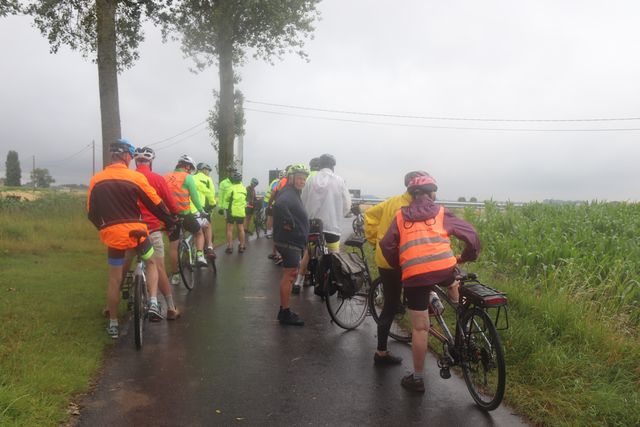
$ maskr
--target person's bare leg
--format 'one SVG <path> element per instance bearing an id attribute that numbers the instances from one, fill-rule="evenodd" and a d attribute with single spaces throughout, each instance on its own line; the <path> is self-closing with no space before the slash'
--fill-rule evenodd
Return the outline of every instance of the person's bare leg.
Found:
<path id="1" fill-rule="evenodd" d="M 208 248 L 213 246 L 212 239 L 213 241 L 212 232 L 212 228 L 210 224 L 205 227 L 201 227 L 204 234 L 204 238 L 207 249 Z"/>
<path id="2" fill-rule="evenodd" d="M 120 286 L 122 279 L 122 273 L 123 269 L 122 266 L 112 266 L 110 265 L 108 269 L 109 275 L 109 279 L 107 293 L 107 304 L 109 312 L 109 316 L 111 320 L 117 322 L 118 314 L 118 307 L 120 300 Z"/>
<path id="3" fill-rule="evenodd" d="M 174 240 L 176 241 L 171 241 L 169 247 L 170 257 L 170 261 L 172 272 L 173 273 L 177 273 L 178 271 L 178 252 L 179 240 Z"/>
<path id="4" fill-rule="evenodd" d="M 307 270 L 309 259 L 310 257 L 308 247 L 304 252 L 300 264 L 295 282 L 296 287 L 297 286 L 302 286 L 304 283 L 304 278 Z"/>
<path id="5" fill-rule="evenodd" d="M 204 247 L 204 243 L 205 239 L 201 228 L 196 234 L 195 237 L 195 242 L 196 250 L 199 251 L 203 251 Z"/>
<path id="6" fill-rule="evenodd" d="M 232 248 L 233 246 L 233 224 L 226 223 L 226 234 L 227 244 L 227 248 Z"/>
<path id="7" fill-rule="evenodd" d="M 242 224 L 237 224 L 238 236 L 238 238 L 240 246 L 244 248 L 246 244 L 245 231 L 244 225 Z"/>
<path id="8" fill-rule="evenodd" d="M 158 282 L 158 271 L 157 264 L 154 257 L 153 257 L 144 262 L 146 267 L 145 272 L 146 279 L 148 292 L 150 298 L 157 298 Z"/>
<path id="9" fill-rule="evenodd" d="M 297 268 L 283 268 L 283 275 L 280 284 L 280 303 L 283 310 L 285 310 L 289 308 L 290 299 L 292 284 L 296 276 Z"/>
<path id="10" fill-rule="evenodd" d="M 414 372 L 421 373 L 424 371 L 424 365 L 426 354 L 428 347 L 428 332 L 430 323 L 429 321 L 428 310 L 420 311 L 408 310 L 411 319 L 412 329 L 412 354 L 413 358 Z"/>
<path id="11" fill-rule="evenodd" d="M 452 302 L 456 303 L 459 302 L 459 290 L 460 282 L 457 280 L 447 288 L 447 291 L 448 295 Z"/>

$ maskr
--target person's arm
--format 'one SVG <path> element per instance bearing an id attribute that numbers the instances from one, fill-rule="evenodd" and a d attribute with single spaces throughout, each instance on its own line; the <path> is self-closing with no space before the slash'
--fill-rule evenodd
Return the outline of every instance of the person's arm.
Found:
<path id="1" fill-rule="evenodd" d="M 87 197 L 87 203 L 86 207 L 88 218 L 93 224 L 96 228 L 97 229 L 99 229 L 100 225 L 99 216 L 91 208 L 91 202 L 93 194 L 93 188 L 95 184 L 92 179 L 89 187 Z"/>
<path id="2" fill-rule="evenodd" d="M 375 246 L 377 242 L 378 238 L 378 228 L 383 211 L 385 202 L 382 202 L 368 209 L 364 214 L 364 230 L 366 239 L 373 245 Z"/>
<path id="3" fill-rule="evenodd" d="M 343 179 L 342 182 L 342 188 L 343 210 L 343 217 L 347 215 L 350 211 L 351 207 L 351 196 L 347 188 L 346 184 Z"/>
<path id="4" fill-rule="evenodd" d="M 191 175 L 186 175 L 183 186 L 185 186 L 189 193 L 191 201 L 199 213 L 202 213 L 204 210 L 201 204 L 199 199 L 200 199 L 198 191 L 196 185 L 195 181 Z"/>
<path id="5" fill-rule="evenodd" d="M 281 198 L 272 205 L 274 222 L 277 221 L 286 230 L 292 230 L 295 226 L 295 220 L 288 206 L 287 200 Z"/>
<path id="6" fill-rule="evenodd" d="M 212 208 L 216 206 L 215 193 L 215 188 L 213 182 L 208 176 L 207 179 L 205 193 L 205 203 L 207 207 Z"/>
<path id="7" fill-rule="evenodd" d="M 393 268 L 399 268 L 399 244 L 400 238 L 397 224 L 397 220 L 394 219 L 384 236 L 380 241 L 379 244 L 382 254 L 388 263 Z"/>
<path id="8" fill-rule="evenodd" d="M 467 222 L 457 217 L 452 213 L 445 208 L 444 227 L 448 234 L 454 236 L 464 242 L 465 247 L 462 253 L 458 258 L 458 262 L 461 263 L 473 261 L 478 258 L 481 248 L 480 240 L 477 233 L 473 226 Z"/>

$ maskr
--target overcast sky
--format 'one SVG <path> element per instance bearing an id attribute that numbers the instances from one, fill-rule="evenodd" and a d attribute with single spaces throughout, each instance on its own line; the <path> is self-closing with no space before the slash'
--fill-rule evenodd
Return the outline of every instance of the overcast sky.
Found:
<path id="1" fill-rule="evenodd" d="M 310 63 L 291 55 L 272 66 L 249 58 L 241 71 L 240 87 L 248 100 L 311 108 L 411 116 L 501 119 L 547 119 L 640 118 L 640 3 L 632 1 L 424 1 L 325 0 L 319 5 L 323 17 L 306 49 Z M 440 199 L 471 198 L 521 201 L 551 199 L 638 200 L 637 167 L 640 151 L 640 120 L 610 121 L 541 122 L 431 120 L 327 113 L 246 103 L 247 108 L 288 114 L 247 111 L 244 180 L 256 175 L 263 190 L 268 170 L 310 159 L 327 151 L 337 157 L 336 172 L 365 194 L 387 196 L 403 192 L 402 177 L 407 170 L 424 169 L 438 179 Z M 7 150 L 18 150 L 26 182 L 34 154 L 37 167 L 47 167 L 59 183 L 88 183 L 91 173 L 91 150 L 64 160 L 94 141 L 101 143 L 97 66 L 66 47 L 53 56 L 47 42 L 25 17 L 0 18 L 0 173 L 3 177 Z M 212 90 L 218 87 L 217 67 L 194 75 L 176 43 L 162 44 L 158 29 L 148 26 L 139 62 L 119 76 L 122 133 L 136 145 L 151 144 L 180 133 L 205 120 L 213 103 Z M 154 147 L 159 148 L 155 170 L 166 173 L 185 152 L 197 160 L 215 164 L 217 159 L 204 123 L 187 132 Z M 526 131 L 481 130 L 477 128 L 530 129 Z M 635 131 L 598 131 L 594 129 L 639 129 Z"/>

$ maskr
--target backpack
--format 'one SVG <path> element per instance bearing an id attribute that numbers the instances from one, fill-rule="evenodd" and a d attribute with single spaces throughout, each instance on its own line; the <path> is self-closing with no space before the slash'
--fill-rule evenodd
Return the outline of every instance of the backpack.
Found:
<path id="1" fill-rule="evenodd" d="M 365 263 L 357 253 L 350 253 L 335 253 L 331 254 L 331 267 L 333 275 L 335 287 L 342 297 L 348 298 L 353 296 L 360 291 L 363 286 L 369 279 Z"/>

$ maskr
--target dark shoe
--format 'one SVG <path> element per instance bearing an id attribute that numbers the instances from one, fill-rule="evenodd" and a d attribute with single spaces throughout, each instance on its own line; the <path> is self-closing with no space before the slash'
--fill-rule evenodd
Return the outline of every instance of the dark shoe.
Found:
<path id="1" fill-rule="evenodd" d="M 276 257 L 276 255 L 272 253 L 268 255 L 268 259 L 275 259 Z"/>
<path id="2" fill-rule="evenodd" d="M 279 320 L 281 324 L 287 325 L 302 326 L 304 325 L 304 321 L 300 319 L 298 315 L 290 310 L 287 310 L 283 311 L 282 316 Z"/>
<path id="3" fill-rule="evenodd" d="M 425 389 L 423 380 L 419 380 L 414 378 L 413 374 L 410 374 L 402 378 L 401 385 L 408 390 L 413 392 L 424 393 Z"/>
<path id="4" fill-rule="evenodd" d="M 301 290 L 301 286 L 296 284 L 295 283 L 292 287 L 292 294 L 300 294 Z"/>
<path id="5" fill-rule="evenodd" d="M 232 247 L 227 247 L 225 251 L 225 253 L 229 254 L 233 253 L 233 251 Z"/>
<path id="6" fill-rule="evenodd" d="M 284 315 L 284 311 L 280 308 L 277 316 L 277 320 L 280 321 L 282 320 Z"/>
<path id="7" fill-rule="evenodd" d="M 403 358 L 396 356 L 393 355 L 389 352 L 382 356 L 380 355 L 376 352 L 375 354 L 374 352 L 374 364 L 379 365 L 396 365 L 401 364 Z"/>
<path id="8" fill-rule="evenodd" d="M 246 249 L 246 246 L 239 246 L 238 251 L 240 253 L 244 253 Z"/>

